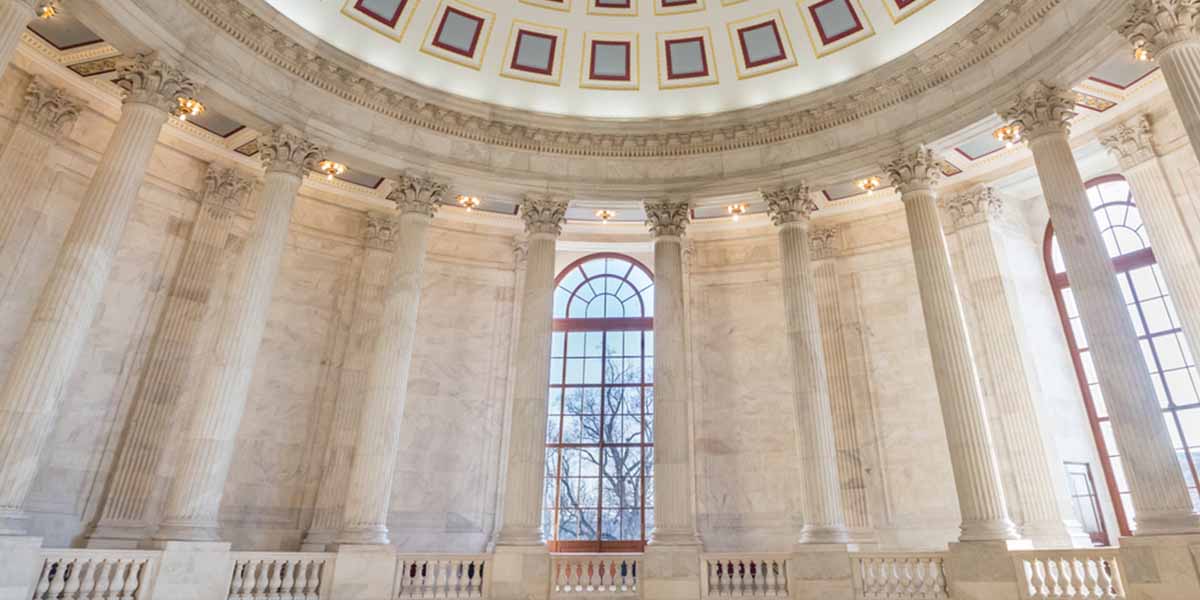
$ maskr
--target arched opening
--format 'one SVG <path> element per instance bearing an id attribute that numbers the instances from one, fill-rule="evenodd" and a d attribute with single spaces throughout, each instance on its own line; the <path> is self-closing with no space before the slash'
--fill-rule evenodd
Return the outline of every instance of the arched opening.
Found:
<path id="1" fill-rule="evenodd" d="M 555 294 L 546 442 L 546 472 L 543 507 L 543 531 L 553 552 L 642 551 L 653 522 L 653 279 L 649 270 L 636 260 L 621 254 L 593 254 L 572 263 L 559 274 Z"/>
<path id="2" fill-rule="evenodd" d="M 1193 355 L 1182 332 L 1180 322 L 1145 231 L 1129 185 L 1122 176 L 1099 177 L 1086 183 L 1087 193 L 1140 341 L 1143 357 L 1152 376 L 1157 396 L 1194 504 L 1200 509 L 1200 472 L 1196 469 L 1200 461 L 1200 380 Z M 1135 515 L 1120 453 L 1112 431 L 1112 425 L 1098 381 L 1097 369 L 1092 359 L 1053 229 L 1050 223 L 1046 230 L 1044 250 L 1046 265 L 1072 355 L 1110 493 L 1116 499 L 1115 508 L 1122 535 L 1131 535 Z"/>

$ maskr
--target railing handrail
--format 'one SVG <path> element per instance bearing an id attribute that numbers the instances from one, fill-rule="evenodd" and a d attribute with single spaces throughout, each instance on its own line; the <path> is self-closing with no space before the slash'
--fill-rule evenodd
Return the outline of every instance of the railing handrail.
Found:
<path id="1" fill-rule="evenodd" d="M 1093 557 L 1115 557 L 1119 555 L 1120 551 L 1120 547 L 1110 546 L 1105 547 L 1081 548 L 1046 549 L 1014 550 L 1009 552 L 1014 558 L 1060 556 L 1065 557 L 1070 556 Z"/>
<path id="2" fill-rule="evenodd" d="M 397 560 L 413 559 L 426 560 L 469 560 L 490 559 L 492 555 L 484 553 L 470 554 L 449 554 L 427 553 L 396 553 Z"/>
<path id="3" fill-rule="evenodd" d="M 736 560 L 759 559 L 789 560 L 793 558 L 793 554 L 786 552 L 756 552 L 734 553 L 723 552 L 719 553 L 705 553 L 701 555 L 702 560 Z"/>
<path id="4" fill-rule="evenodd" d="M 849 552 L 851 558 L 893 558 L 918 557 L 944 557 L 949 554 L 948 550 L 931 550 L 927 551 L 865 551 Z"/>
<path id="5" fill-rule="evenodd" d="M 43 558 L 97 558 L 106 559 L 110 558 L 125 559 L 156 559 L 161 557 L 163 551 L 153 550 L 96 549 L 42 549 L 41 554 Z"/>
<path id="6" fill-rule="evenodd" d="M 292 552 L 280 551 L 276 552 L 258 551 L 235 551 L 230 553 L 234 560 L 275 560 L 283 558 L 298 560 L 313 560 L 318 559 L 331 560 L 336 557 L 336 553 L 322 552 Z"/>
<path id="7" fill-rule="evenodd" d="M 645 553 L 637 552 L 555 552 L 550 554 L 552 558 L 561 557 L 567 558 L 572 557 L 643 557 Z"/>

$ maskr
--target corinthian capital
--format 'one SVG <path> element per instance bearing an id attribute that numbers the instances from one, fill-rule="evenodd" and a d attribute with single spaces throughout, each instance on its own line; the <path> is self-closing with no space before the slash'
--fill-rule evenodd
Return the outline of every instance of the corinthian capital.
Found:
<path id="1" fill-rule="evenodd" d="M 441 203 L 448 186 L 445 182 L 439 181 L 429 177 L 406 174 L 402 174 L 396 178 L 394 187 L 387 197 L 394 202 L 402 213 L 414 213 L 432 217 Z"/>
<path id="2" fill-rule="evenodd" d="M 525 224 L 527 234 L 551 234 L 555 236 L 560 235 L 562 225 L 565 220 L 565 212 L 568 204 L 565 199 L 547 194 L 537 194 L 531 193 L 525 195 L 520 207 L 520 211 Z"/>
<path id="3" fill-rule="evenodd" d="M 665 200 L 648 200 L 644 202 L 644 209 L 647 217 L 646 224 L 650 229 L 654 237 L 672 236 L 678 237 L 683 235 L 689 222 L 689 201 L 678 199 L 667 199 Z"/>
<path id="4" fill-rule="evenodd" d="M 394 248 L 399 228 L 399 222 L 397 213 L 370 211 L 367 216 L 366 228 L 364 234 L 364 241 L 367 247 L 388 251 Z"/>
<path id="5" fill-rule="evenodd" d="M 1144 114 L 1136 117 L 1130 121 L 1120 124 L 1101 137 L 1100 141 L 1114 158 L 1118 160 L 1121 167 L 1127 169 L 1140 164 L 1156 156 L 1153 146 L 1151 126 L 1148 117 Z"/>
<path id="6" fill-rule="evenodd" d="M 294 129 L 284 126 L 260 137 L 258 141 L 261 159 L 267 172 L 280 172 L 302 177 L 307 169 L 322 159 L 323 153 L 318 146 L 305 140 Z"/>
<path id="7" fill-rule="evenodd" d="M 50 85 L 39 77 L 34 77 L 27 88 L 24 97 L 25 102 L 20 117 L 22 122 L 40 132 L 52 137 L 60 137 L 66 134 L 78 118 L 82 107 L 81 102 L 68 94 L 64 89 Z"/>
<path id="8" fill-rule="evenodd" d="M 891 185 L 895 187 L 902 197 L 910 191 L 931 189 L 936 186 L 943 174 L 942 167 L 942 161 L 938 160 L 931 149 L 921 147 L 914 151 L 904 151 L 895 159 L 884 167 L 884 171 L 889 177 Z"/>
<path id="9" fill-rule="evenodd" d="M 967 191 L 947 198 L 944 202 L 946 212 L 955 227 L 963 227 L 984 222 L 1000 216 L 1003 212 L 1003 199 L 992 187 L 979 186 Z"/>
<path id="10" fill-rule="evenodd" d="M 195 83 L 185 76 L 181 71 L 157 58 L 155 54 L 139 54 L 118 64 L 117 75 L 114 82 L 126 92 L 124 103 L 138 103 L 151 105 L 169 113 L 178 107 L 178 97 L 193 97 L 196 92 Z"/>
<path id="11" fill-rule="evenodd" d="M 809 187 L 805 182 L 796 184 L 769 191 L 763 191 L 762 195 L 767 204 L 770 217 L 775 225 L 780 226 L 789 223 L 807 221 L 812 212 L 817 211 L 817 204 L 811 199 Z"/>
<path id="12" fill-rule="evenodd" d="M 215 208 L 232 212 L 240 209 L 254 186 L 254 180 L 231 168 L 225 168 L 210 164 L 204 179 L 205 186 L 202 198 L 202 203 Z"/>
<path id="13" fill-rule="evenodd" d="M 819 260 L 833 257 L 840 253 L 842 246 L 842 240 L 837 227 L 823 227 L 814 229 L 809 232 L 810 255 L 813 260 Z"/>
<path id="14" fill-rule="evenodd" d="M 1196 41 L 1198 37 L 1196 29 L 1197 17 L 1200 12 L 1200 0 L 1132 0 L 1128 3 L 1131 7 L 1128 18 L 1118 27 L 1118 32 L 1128 40 L 1135 47 L 1144 47 L 1154 56 L 1175 45 L 1187 41 Z"/>
<path id="15" fill-rule="evenodd" d="M 1074 117 L 1075 95 L 1068 90 L 1056 87 L 1040 81 L 1034 81 L 1026 87 L 1010 105 L 1001 112 L 1001 117 L 1019 128 L 1023 137 L 1029 139 L 1052 133 L 1069 133 L 1070 126 L 1069 121 Z"/>

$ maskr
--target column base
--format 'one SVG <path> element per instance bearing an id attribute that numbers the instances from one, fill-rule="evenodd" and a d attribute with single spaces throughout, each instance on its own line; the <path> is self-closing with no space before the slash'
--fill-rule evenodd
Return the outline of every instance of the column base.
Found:
<path id="1" fill-rule="evenodd" d="M 808 543 L 796 546 L 788 563 L 788 579 L 789 597 L 798 600 L 854 600 L 854 593 L 850 553 L 860 550 L 857 545 L 846 543 L 832 543 L 826 544 Z"/>
<path id="2" fill-rule="evenodd" d="M 702 543 L 700 536 L 693 530 L 665 530 L 661 528 L 656 528 L 651 533 L 649 541 L 647 543 L 647 549 L 651 546 L 689 547 L 693 546 L 700 547 Z"/>
<path id="3" fill-rule="evenodd" d="M 510 528 L 502 528 L 494 537 L 492 542 L 495 547 L 505 546 L 510 547 L 540 547 L 545 548 L 545 541 L 542 536 L 540 529 Z"/>
<path id="4" fill-rule="evenodd" d="M 985 542 L 1019 540 L 1020 536 L 1015 526 L 1008 518 L 1001 520 L 973 521 L 963 521 L 960 528 L 959 542 Z"/>
<path id="5" fill-rule="evenodd" d="M 490 579 L 491 590 L 490 596 L 491 600 L 545 600 L 549 597 L 551 573 L 551 563 L 549 551 L 544 543 L 535 546 L 523 544 L 513 545 L 498 542 L 493 555 Z"/>
<path id="6" fill-rule="evenodd" d="M 0 537 L 0 572 L 0 600 L 28 600 L 33 597 L 33 589 L 42 567 L 42 558 L 41 554 L 42 538 L 38 537 L 5 535 Z"/>
<path id="7" fill-rule="evenodd" d="M 1200 534 L 1200 515 L 1190 511 L 1176 511 L 1176 512 L 1147 515 L 1140 514 L 1136 515 L 1137 531 L 1134 537 L 1170 535 L 1183 535 Z"/>
<path id="8" fill-rule="evenodd" d="M 1081 524 L 1077 521 L 1054 521 L 1033 522 L 1025 524 L 1021 529 L 1022 537 L 1030 540 L 1036 548 L 1089 548 L 1093 546 L 1090 536 L 1083 529 Z"/>
<path id="9" fill-rule="evenodd" d="M 397 564 L 396 554 L 390 546 L 370 545 L 341 545 L 336 548 L 335 572 L 330 597 L 340 600 L 389 600 L 395 583 Z"/>
<path id="10" fill-rule="evenodd" d="M 301 546 L 301 552 L 324 552 L 335 543 L 336 539 L 337 531 L 330 529 L 310 529 L 306 534 Z"/>
<path id="11" fill-rule="evenodd" d="M 946 578 L 949 584 L 949 598 L 986 598 L 990 600 L 1018 600 L 1020 595 L 1016 572 L 1009 552 L 1015 550 L 1030 550 L 1034 547 L 1029 540 L 994 540 L 990 541 L 963 541 L 950 543 L 945 565 Z"/>
<path id="12" fill-rule="evenodd" d="M 147 548 L 162 551 L 156 578 L 152 586 L 150 600 L 220 600 L 228 596 L 233 565 L 229 542 L 161 541 L 152 541 L 147 544 Z"/>
<path id="13" fill-rule="evenodd" d="M 1162 535 L 1124 537 L 1120 539 L 1119 563 L 1126 586 L 1126 595 L 1130 598 L 1153 598 L 1157 600 L 1190 600 L 1195 598 L 1200 586 L 1200 534 Z"/>
<path id="14" fill-rule="evenodd" d="M 151 537 L 149 528 L 144 523 L 104 523 L 95 526 L 86 536 L 85 547 L 91 549 L 138 549 Z"/>
<path id="15" fill-rule="evenodd" d="M 0 536 L 24 536 L 28 530 L 28 515 L 22 510 L 0 510 Z"/>
<path id="16" fill-rule="evenodd" d="M 702 546 L 696 533 L 669 535 L 662 535 L 655 529 L 652 540 L 647 544 L 643 558 L 639 581 L 643 598 L 658 600 L 696 600 L 700 598 L 701 562 Z"/>
<path id="17" fill-rule="evenodd" d="M 390 544 L 387 526 L 367 526 L 369 527 L 349 528 L 341 530 L 336 536 L 335 541 L 339 546 L 346 545 L 386 546 Z"/>
<path id="18" fill-rule="evenodd" d="M 152 541 L 161 542 L 221 542 L 218 523 L 202 523 L 187 521 L 164 521 L 152 537 Z"/>
<path id="19" fill-rule="evenodd" d="M 798 543 L 802 545 L 819 544 L 836 544 L 845 545 L 851 540 L 847 529 L 843 527 L 827 527 L 809 526 L 807 525 L 802 528 Z"/>

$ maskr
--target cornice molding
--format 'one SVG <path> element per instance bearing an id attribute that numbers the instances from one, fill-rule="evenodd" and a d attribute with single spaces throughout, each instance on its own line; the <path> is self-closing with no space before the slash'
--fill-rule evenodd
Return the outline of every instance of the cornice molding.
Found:
<path id="1" fill-rule="evenodd" d="M 927 44 L 940 43 L 938 52 L 922 53 L 926 58 L 876 83 L 869 77 L 860 77 L 843 93 L 813 106 L 803 98 L 780 102 L 795 108 L 768 118 L 711 128 L 689 129 L 685 126 L 654 133 L 613 133 L 549 128 L 473 114 L 434 104 L 382 85 L 294 41 L 237 0 L 186 0 L 187 4 L 226 33 L 267 60 L 324 91 L 400 121 L 443 134 L 482 143 L 526 151 L 575 156 L 616 157 L 666 157 L 716 153 L 778 143 L 841 126 L 895 106 L 947 82 L 1002 49 L 1035 25 L 1064 0 L 1008 0 L 999 4 L 994 13 L 951 44 L 940 35 Z"/>

